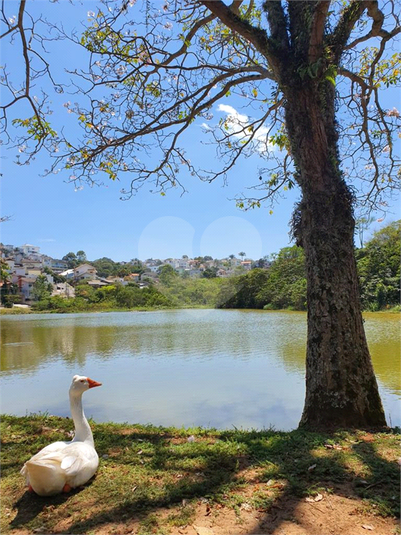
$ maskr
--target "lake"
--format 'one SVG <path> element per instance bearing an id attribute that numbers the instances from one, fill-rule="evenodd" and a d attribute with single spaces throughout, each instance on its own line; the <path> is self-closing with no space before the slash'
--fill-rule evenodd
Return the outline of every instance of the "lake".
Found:
<path id="1" fill-rule="evenodd" d="M 297 427 L 302 412 L 304 397 L 306 330 L 306 313 L 288 312 L 234 310 L 171 310 L 167 311 L 1 316 L 1 412 L 17 415 L 42 412 L 63 416 L 69 416 L 68 390 L 73 374 L 85 375 L 103 383 L 103 387 L 87 392 L 84 396 L 85 413 L 96 420 L 175 426 L 199 426 L 223 428 L 265 428 L 273 425 L 276 429 L 287 430 Z M 383 402 L 389 424 L 400 425 L 400 326 L 398 314 L 368 312 L 365 316 L 365 327 Z"/>

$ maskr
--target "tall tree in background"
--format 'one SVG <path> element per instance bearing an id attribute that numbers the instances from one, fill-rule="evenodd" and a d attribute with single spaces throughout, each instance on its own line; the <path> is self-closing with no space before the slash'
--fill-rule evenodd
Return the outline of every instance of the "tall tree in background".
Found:
<path id="1" fill-rule="evenodd" d="M 75 268 L 78 264 L 79 263 L 77 257 L 75 253 L 71 252 L 69 252 L 61 259 L 66 262 L 67 262 L 69 270 Z"/>
<path id="2" fill-rule="evenodd" d="M 33 284 L 32 291 L 32 296 L 35 301 L 39 301 L 47 299 L 51 296 L 52 290 L 53 288 L 51 283 L 49 283 L 46 277 L 42 275 L 39 275 Z"/>
<path id="3" fill-rule="evenodd" d="M 302 198 L 294 213 L 293 226 L 297 243 L 304 248 L 307 268 L 308 329 L 305 402 L 301 426 L 380 426 L 386 423 L 363 329 L 353 243 L 355 223 L 353 213 L 356 201 L 366 208 L 385 208 L 385 195 L 399 184 L 395 138 L 400 112 L 381 103 L 382 89 L 395 87 L 400 81 L 400 54 L 396 52 L 396 37 L 401 32 L 395 1 L 275 1 L 233 0 L 230 5 L 220 0 L 164 3 L 103 1 L 81 37 L 69 37 L 90 53 L 87 72 L 75 70 L 75 84 L 80 93 L 75 104 L 65 104 L 83 127 L 81 140 L 64 139 L 50 125 L 45 100 L 33 101 L 30 89 L 30 79 L 49 73 L 48 66 L 32 49 L 26 33 L 35 36 L 35 29 L 24 25 L 25 0 L 21 0 L 19 14 L 13 22 L 5 18 L 5 38 L 20 33 L 26 69 L 20 93 L 13 92 L 3 110 L 5 120 L 16 102 L 24 98 L 32 109 L 31 117 L 14 119 L 14 124 L 26 133 L 17 140 L 27 160 L 44 147 L 55 156 L 53 170 L 63 163 L 71 170 L 70 181 L 93 183 L 100 172 L 114 179 L 126 172 L 135 178 L 123 192 L 127 199 L 150 180 L 163 196 L 169 187 L 185 189 L 180 176 L 190 173 L 208 181 L 228 175 L 240 157 L 256 153 L 266 160 L 252 194 L 237 198 L 240 208 L 260 206 L 261 201 L 274 202 L 282 189 L 298 187 Z M 196 169 L 181 144 L 188 128 L 196 121 L 203 120 L 207 133 L 215 140 L 221 168 L 215 171 Z M 237 112 L 225 99 L 221 108 L 230 114 L 216 125 L 213 118 L 213 106 L 230 94 L 233 99 L 247 98 L 251 115 Z M 10 77 L 6 72 L 2 83 L 12 91 Z M 160 156 L 156 167 L 146 153 Z M 137 14 L 143 4 L 145 13 Z"/>
<path id="4" fill-rule="evenodd" d="M 86 253 L 82 250 L 81 250 L 76 253 L 76 256 L 78 263 L 85 263 L 87 260 Z"/>

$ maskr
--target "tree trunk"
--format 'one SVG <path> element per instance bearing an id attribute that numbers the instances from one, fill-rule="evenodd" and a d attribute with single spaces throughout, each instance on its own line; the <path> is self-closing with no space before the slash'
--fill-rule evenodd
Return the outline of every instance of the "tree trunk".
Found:
<path id="1" fill-rule="evenodd" d="M 286 108 L 286 123 L 297 171 L 297 179 L 302 191 L 302 199 L 294 219 L 294 233 L 305 251 L 307 273 L 308 332 L 306 366 L 306 398 L 300 425 L 310 427 L 376 427 L 385 426 L 386 422 L 368 349 L 363 326 L 354 248 L 353 197 L 341 175 L 337 146 L 337 131 L 334 116 L 334 90 L 327 81 L 320 86 L 313 81 L 303 90 L 298 88 L 288 92 Z"/>

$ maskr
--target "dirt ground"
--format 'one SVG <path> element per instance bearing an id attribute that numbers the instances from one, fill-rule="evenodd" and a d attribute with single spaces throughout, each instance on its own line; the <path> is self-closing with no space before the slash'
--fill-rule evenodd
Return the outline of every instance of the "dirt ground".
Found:
<path id="1" fill-rule="evenodd" d="M 318 501 L 312 498 L 297 499 L 293 497 L 284 497 L 281 503 L 276 502 L 268 513 L 253 509 L 244 502 L 239 511 L 217 504 L 210 507 L 207 500 L 199 501 L 196 505 L 189 524 L 183 527 L 150 528 L 149 533 L 170 533 L 184 535 L 243 535 L 247 534 L 292 535 L 366 535 L 370 532 L 375 535 L 396 535 L 401 533 L 398 520 L 390 517 L 384 518 L 367 510 L 363 501 L 346 495 L 352 491 L 343 485 L 332 493 L 322 493 L 317 496 Z M 133 518 L 127 521 L 107 523 L 89 532 L 94 535 L 129 534 L 146 534 L 139 518 Z M 64 518 L 55 527 L 53 533 L 71 533 L 72 519 Z M 171 508 L 155 510 L 160 527 L 172 512 Z M 8 532 L 21 535 L 47 533 L 38 528 L 32 531 L 19 528 Z M 13 511 L 3 511 L 12 522 L 14 515 Z M 185 510 L 186 505 L 185 500 L 177 509 Z M 260 485 L 254 484 L 254 491 L 260 490 Z M 252 494 L 252 484 L 247 491 Z M 393 498 L 399 500 L 398 496 Z"/>

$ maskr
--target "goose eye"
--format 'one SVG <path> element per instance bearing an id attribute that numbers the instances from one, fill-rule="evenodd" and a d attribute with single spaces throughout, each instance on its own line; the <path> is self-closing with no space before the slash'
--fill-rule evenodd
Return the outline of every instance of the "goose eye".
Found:
<path id="1" fill-rule="evenodd" d="M 81 383 L 85 383 L 85 380 L 80 380 Z"/>

